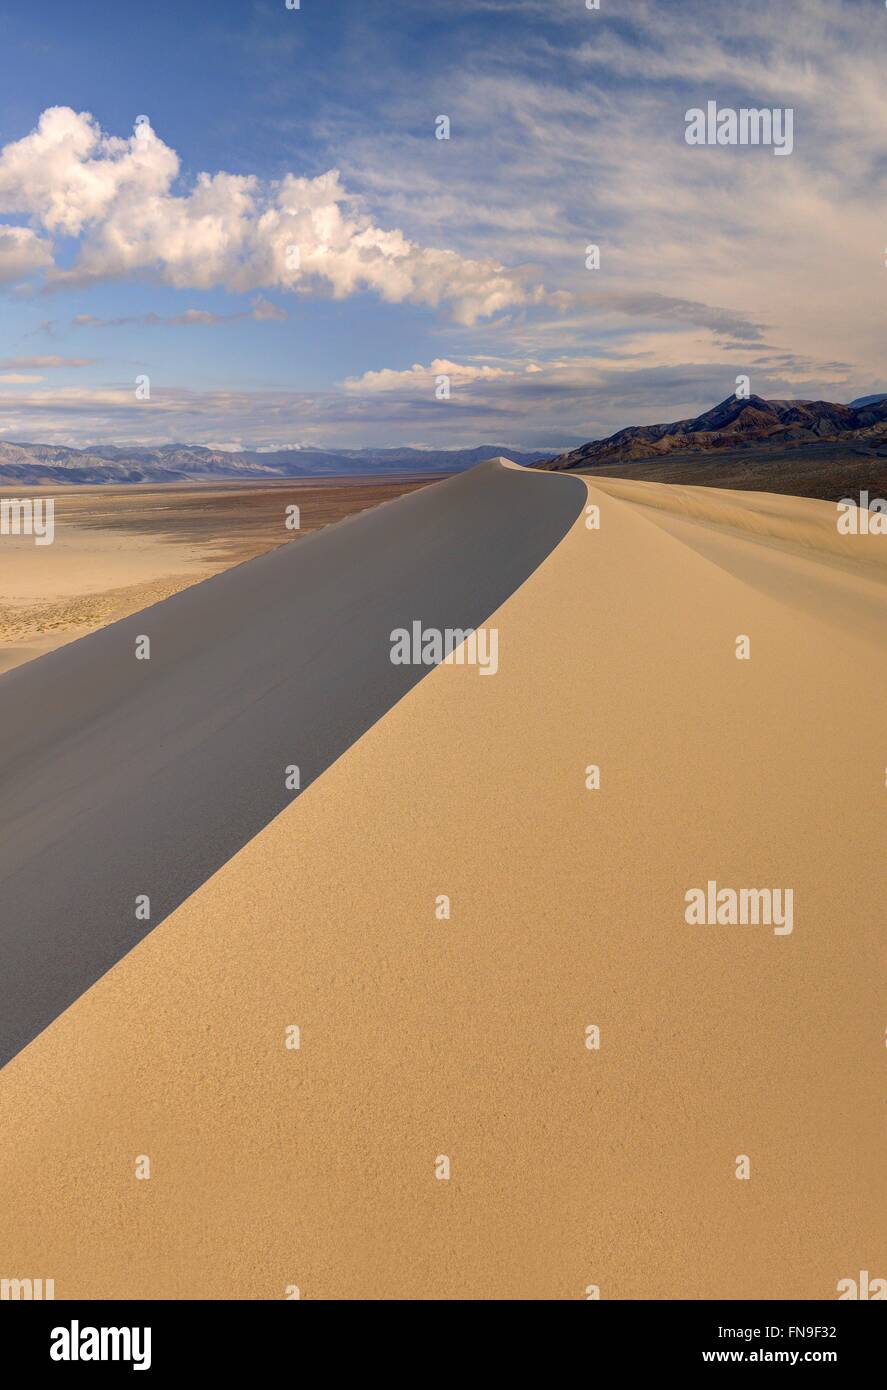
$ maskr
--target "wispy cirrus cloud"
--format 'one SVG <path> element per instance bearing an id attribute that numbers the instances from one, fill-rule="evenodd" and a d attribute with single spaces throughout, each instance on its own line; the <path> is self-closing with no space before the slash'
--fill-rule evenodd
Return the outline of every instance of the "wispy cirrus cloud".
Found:
<path id="1" fill-rule="evenodd" d="M 287 310 L 260 295 L 253 299 L 250 309 L 226 314 L 191 308 L 174 315 L 161 316 L 153 312 L 139 315 L 126 315 L 108 319 L 84 313 L 73 316 L 70 325 L 73 329 L 114 328 L 136 325 L 151 327 L 213 327 L 251 319 L 257 322 L 284 321 L 288 318 Z"/>
<path id="2" fill-rule="evenodd" d="M 468 255 L 491 249 L 505 259 L 537 261 L 550 290 L 565 292 L 566 313 L 513 314 L 509 323 L 526 347 L 545 349 L 553 323 L 577 348 L 622 332 L 662 335 L 662 351 L 670 357 L 672 331 L 692 322 L 710 334 L 700 349 L 715 363 L 733 342 L 768 343 L 803 360 L 818 356 L 823 370 L 834 357 L 855 364 L 860 377 L 883 375 L 883 306 L 886 248 L 882 200 L 873 195 L 887 176 L 883 131 L 887 125 L 887 10 L 855 0 L 787 0 L 778 13 L 764 0 L 733 4 L 694 0 L 607 5 L 594 14 L 572 4 L 543 7 L 558 24 L 539 27 L 529 60 L 525 25 L 502 25 L 495 51 L 477 50 L 433 80 L 429 100 L 453 117 L 453 141 L 444 161 L 430 158 L 426 142 L 409 121 L 416 99 L 408 84 L 393 97 L 395 113 L 384 136 L 338 127 L 347 179 L 416 237 L 434 224 Z M 797 144 L 792 158 L 776 161 L 750 149 L 691 149 L 684 143 L 685 111 L 711 97 L 733 105 L 793 106 Z M 601 271 L 584 271 L 587 244 L 600 245 Z M 464 0 L 459 13 L 513 9 Z M 477 339 L 487 346 L 495 334 L 481 324 Z"/>
<path id="3" fill-rule="evenodd" d="M 0 370 L 38 368 L 43 369 L 82 368 L 93 365 L 95 359 L 82 357 L 72 358 L 55 354 L 49 355 L 10 357 L 0 358 Z"/>

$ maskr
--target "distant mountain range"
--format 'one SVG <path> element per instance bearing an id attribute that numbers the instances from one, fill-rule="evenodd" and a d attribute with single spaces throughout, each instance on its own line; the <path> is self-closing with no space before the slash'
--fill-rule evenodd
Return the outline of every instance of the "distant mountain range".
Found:
<path id="1" fill-rule="evenodd" d="M 391 474 L 430 474 L 465 470 L 492 456 L 504 455 L 520 464 L 549 470 L 618 471 L 632 477 L 634 465 L 671 464 L 691 465 L 705 458 L 713 471 L 720 457 L 742 473 L 742 459 L 755 460 L 757 480 L 766 475 L 768 461 L 798 458 L 807 450 L 809 468 L 827 466 L 834 473 L 836 459 L 854 455 L 887 460 L 887 393 L 859 398 L 848 405 L 814 401 L 730 397 L 698 417 L 665 424 L 633 426 L 554 457 L 542 451 L 519 451 L 498 443 L 459 450 L 430 450 L 406 448 L 244 450 L 236 452 L 184 444 L 142 447 L 99 445 L 81 449 L 51 445 L 0 441 L 0 482 L 7 485 L 227 481 L 261 482 L 278 479 Z M 662 481 L 691 481 L 690 475 L 674 471 L 647 474 Z M 695 467 L 692 480 L 709 485 L 734 485 L 716 475 L 703 477 Z"/>
<path id="2" fill-rule="evenodd" d="M 551 470 L 589 469 L 665 458 L 672 455 L 715 454 L 719 451 L 753 450 L 758 454 L 770 450 L 778 452 L 827 443 L 887 457 L 887 394 L 860 398 L 847 406 L 823 401 L 769 400 L 753 395 L 744 400 L 732 396 L 696 418 L 665 424 L 629 427 L 605 439 L 593 441 L 536 465 Z"/>
<path id="3" fill-rule="evenodd" d="M 532 467 L 548 456 L 543 451 L 521 452 L 500 444 L 478 446 L 467 450 L 380 449 L 334 450 L 288 449 L 272 452 L 249 451 L 231 452 L 192 445 L 172 444 L 152 448 L 101 446 L 79 449 L 51 445 L 0 441 L 0 483 L 38 486 L 42 484 L 171 482 L 219 480 L 257 482 L 288 478 L 396 473 L 436 473 L 464 470 L 492 456 L 504 454 L 515 461 Z"/>

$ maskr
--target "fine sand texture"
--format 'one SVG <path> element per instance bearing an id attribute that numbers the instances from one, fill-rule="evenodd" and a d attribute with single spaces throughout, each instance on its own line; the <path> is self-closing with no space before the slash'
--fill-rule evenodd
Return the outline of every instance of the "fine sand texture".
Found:
<path id="1" fill-rule="evenodd" d="M 419 1299 L 750 1298 L 835 1298 L 839 1279 L 887 1275 L 884 1193 L 885 1109 L 883 852 L 887 827 L 887 595 L 883 551 L 861 536 L 834 543 L 834 507 L 815 502 L 595 481 L 587 486 L 601 529 L 579 520 L 533 576 L 489 620 L 499 633 L 499 674 L 486 678 L 470 665 L 438 666 L 301 796 L 0 1073 L 0 1243 L 6 1275 L 55 1278 L 57 1298 L 226 1298 Z M 793 889 L 793 928 L 687 924 L 684 894 L 712 880 L 725 887 Z M 736 660 L 738 636 L 750 638 L 751 660 Z M 600 789 L 586 789 L 588 766 L 600 767 Z M 449 921 L 435 913 L 440 894 L 451 900 Z M 299 1049 L 284 1045 L 291 1026 L 301 1029 Z"/>
<path id="2" fill-rule="evenodd" d="M 29 535 L 0 535 L 0 673 L 159 601 L 207 577 L 350 515 L 425 485 L 428 479 L 387 479 L 290 480 L 265 485 L 229 483 L 15 488 L 16 498 L 54 499 L 56 535 L 51 545 L 37 545 Z M 300 531 L 286 529 L 286 507 L 294 502 L 300 508 Z"/>

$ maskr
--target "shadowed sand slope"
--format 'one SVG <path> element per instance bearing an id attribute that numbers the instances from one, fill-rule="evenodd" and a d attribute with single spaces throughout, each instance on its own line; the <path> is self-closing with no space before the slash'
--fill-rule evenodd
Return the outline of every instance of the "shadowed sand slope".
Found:
<path id="1" fill-rule="evenodd" d="M 441 665 L 407 694 L 311 787 L 0 1073 L 0 1249 L 9 1272 L 55 1278 L 57 1296 L 282 1298 L 292 1284 L 307 1298 L 583 1298 L 592 1284 L 607 1298 L 833 1298 L 839 1278 L 887 1272 L 883 1192 L 884 1138 L 883 873 L 887 656 L 870 631 L 887 613 L 880 558 L 835 560 L 813 507 L 780 502 L 778 522 L 760 523 L 772 500 L 667 496 L 621 484 L 588 486 L 601 530 L 577 522 L 545 562 L 489 621 L 499 629 L 499 674 L 485 679 L 473 666 Z M 792 888 L 793 928 L 687 925 L 684 893 L 711 880 L 722 886 Z M 751 660 L 736 660 L 737 635 L 750 637 Z M 585 789 L 588 765 L 600 766 L 600 790 Z M 151 1179 L 135 1179 L 137 1156 L 150 1158 Z M 299 1051 L 284 1046 L 288 1026 L 302 1029 Z M 451 920 L 437 920 L 436 899 L 450 896 Z M 585 1047 L 588 1026 L 600 1027 L 600 1050 Z M 735 1178 L 740 1155 L 750 1158 L 750 1181 Z M 451 1162 L 449 1181 L 434 1176 L 441 1155 Z"/>
<path id="2" fill-rule="evenodd" d="M 288 506 L 294 502 L 300 509 L 300 540 L 309 532 L 429 484 L 430 478 L 296 480 L 259 485 L 199 483 L 14 489 L 20 498 L 53 499 L 55 532 L 52 546 L 36 546 L 30 536 L 5 535 L 0 546 L 0 673 L 24 663 L 153 604 L 205 578 L 294 539 L 286 524 Z"/>

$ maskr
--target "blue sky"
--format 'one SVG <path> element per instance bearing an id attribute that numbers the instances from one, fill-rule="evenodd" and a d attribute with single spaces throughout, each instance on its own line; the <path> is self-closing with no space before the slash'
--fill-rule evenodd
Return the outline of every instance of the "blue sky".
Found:
<path id="1" fill-rule="evenodd" d="M 281 0 L 159 3 L 146 7 L 5 0 L 0 25 L 0 438 L 74 444 L 189 441 L 235 446 L 370 444 L 567 446 L 624 426 L 693 414 L 731 393 L 741 372 L 761 395 L 844 399 L 887 387 L 882 360 L 887 266 L 885 199 L 887 9 L 875 0 L 747 0 L 602 0 L 596 12 L 579 0 L 305 0 L 293 11 Z M 722 106 L 792 107 L 796 146 L 788 159 L 763 148 L 691 148 L 684 140 L 686 110 L 713 98 Z M 151 400 L 135 400 L 135 378 L 149 376 Z M 586 269 L 587 244 L 601 246 L 600 270 Z M 435 139 L 435 119 L 450 117 L 450 140 Z M 436 397 L 439 378 L 449 378 L 449 400 Z M 133 125 L 144 114 L 150 126 L 140 141 Z"/>

